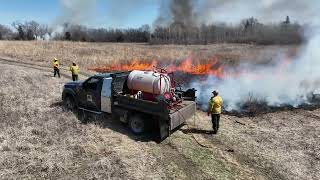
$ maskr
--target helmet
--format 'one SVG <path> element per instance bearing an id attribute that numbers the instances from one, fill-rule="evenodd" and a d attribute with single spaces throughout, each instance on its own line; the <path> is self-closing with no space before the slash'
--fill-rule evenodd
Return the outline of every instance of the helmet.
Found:
<path id="1" fill-rule="evenodd" d="M 218 95 L 219 94 L 218 90 L 214 90 L 212 93 L 215 95 Z"/>
<path id="2" fill-rule="evenodd" d="M 58 59 L 56 58 L 54 58 L 54 61 L 58 61 Z"/>

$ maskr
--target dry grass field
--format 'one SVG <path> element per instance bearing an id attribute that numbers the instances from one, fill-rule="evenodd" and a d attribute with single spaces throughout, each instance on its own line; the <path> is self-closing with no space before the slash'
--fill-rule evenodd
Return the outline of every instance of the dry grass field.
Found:
<path id="1" fill-rule="evenodd" d="M 63 65 L 68 65 L 75 60 L 83 69 L 101 65 L 114 64 L 125 61 L 137 60 L 148 61 L 154 60 L 165 61 L 170 61 L 183 60 L 192 55 L 200 59 L 206 59 L 214 56 L 218 58 L 222 63 L 230 65 L 238 64 L 240 59 L 243 61 L 245 60 L 254 59 L 256 63 L 268 62 L 279 55 L 281 53 L 285 53 L 290 55 L 294 55 L 298 46 L 260 46 L 244 44 L 222 44 L 183 46 L 185 45 L 154 45 L 140 44 L 94 43 L 72 42 L 59 42 L 37 41 L 30 42 L 18 41 L 0 41 L 0 56 L 12 58 L 25 61 L 31 61 L 38 64 L 51 66 L 51 60 L 56 57 L 61 59 Z"/>
<path id="2" fill-rule="evenodd" d="M 277 56 L 279 51 L 294 53 L 298 47 L 286 46 L 263 46 L 226 44 L 202 46 L 150 46 L 143 44 L 113 44 L 54 42 L 16 42 L 0 41 L 0 56 L 11 60 L 0 60 L 1 77 L 0 82 L 0 129 L 0 179 L 184 179 L 320 179 L 320 110 L 309 111 L 305 110 L 291 110 L 262 115 L 252 118 L 245 117 L 241 118 L 226 115 L 222 115 L 221 130 L 218 135 L 211 135 L 203 133 L 211 127 L 209 119 L 204 113 L 199 111 L 195 119 L 190 119 L 188 125 L 179 130 L 160 144 L 154 142 L 147 137 L 135 136 L 128 131 L 123 125 L 108 118 L 97 118 L 87 123 L 82 123 L 73 112 L 65 111 L 61 104 L 61 93 L 63 84 L 69 80 L 68 72 L 62 71 L 63 75 L 61 79 L 53 78 L 50 67 L 51 59 L 56 56 L 62 59 L 66 65 L 75 59 L 83 68 L 122 60 L 127 61 L 134 59 L 183 59 L 191 53 L 197 53 L 202 57 L 208 57 L 214 55 L 221 57 L 226 63 L 235 64 L 241 59 L 256 57 L 256 62 L 263 63 Z"/>

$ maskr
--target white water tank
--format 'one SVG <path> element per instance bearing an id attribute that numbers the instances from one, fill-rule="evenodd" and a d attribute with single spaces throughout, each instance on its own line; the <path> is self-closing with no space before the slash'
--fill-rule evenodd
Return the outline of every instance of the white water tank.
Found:
<path id="1" fill-rule="evenodd" d="M 155 94 L 157 95 L 162 94 L 166 92 L 170 92 L 171 85 L 171 81 L 169 76 L 166 74 L 161 74 L 156 72 L 150 71 L 142 71 L 134 70 L 129 74 L 127 82 L 128 88 L 132 90 L 140 91 Z"/>

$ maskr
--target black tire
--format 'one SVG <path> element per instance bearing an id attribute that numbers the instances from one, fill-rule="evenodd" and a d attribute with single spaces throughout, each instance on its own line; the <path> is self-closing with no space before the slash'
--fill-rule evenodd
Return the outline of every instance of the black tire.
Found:
<path id="1" fill-rule="evenodd" d="M 73 97 L 67 96 L 64 100 L 64 106 L 69 110 L 74 110 L 76 107 L 75 101 Z"/>
<path id="2" fill-rule="evenodd" d="M 79 110 L 75 111 L 77 112 L 77 118 L 83 123 L 87 123 L 88 119 L 87 115 L 85 111 L 77 109 Z"/>
<path id="3" fill-rule="evenodd" d="M 130 129 L 134 134 L 139 135 L 143 134 L 145 131 L 146 126 L 144 120 L 140 117 L 142 116 L 138 116 L 136 115 L 131 117 L 130 117 L 129 121 L 129 125 L 128 123 Z"/>

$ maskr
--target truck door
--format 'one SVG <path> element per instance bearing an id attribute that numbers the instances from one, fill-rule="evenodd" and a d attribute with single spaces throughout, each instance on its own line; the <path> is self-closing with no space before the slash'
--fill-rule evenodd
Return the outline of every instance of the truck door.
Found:
<path id="1" fill-rule="evenodd" d="M 83 84 L 83 91 L 81 92 L 80 99 L 80 103 L 82 107 L 89 110 L 98 111 L 98 112 L 100 111 L 101 103 L 101 95 L 102 81 L 101 79 L 96 77 L 91 77 L 93 78 L 90 78 L 86 81 Z"/>
<path id="2" fill-rule="evenodd" d="M 104 112 L 111 113 L 111 106 L 112 98 L 111 100 L 112 92 L 111 86 L 112 82 L 112 78 L 110 77 L 111 78 L 106 78 L 103 80 L 103 84 L 101 94 L 101 111 Z"/>

